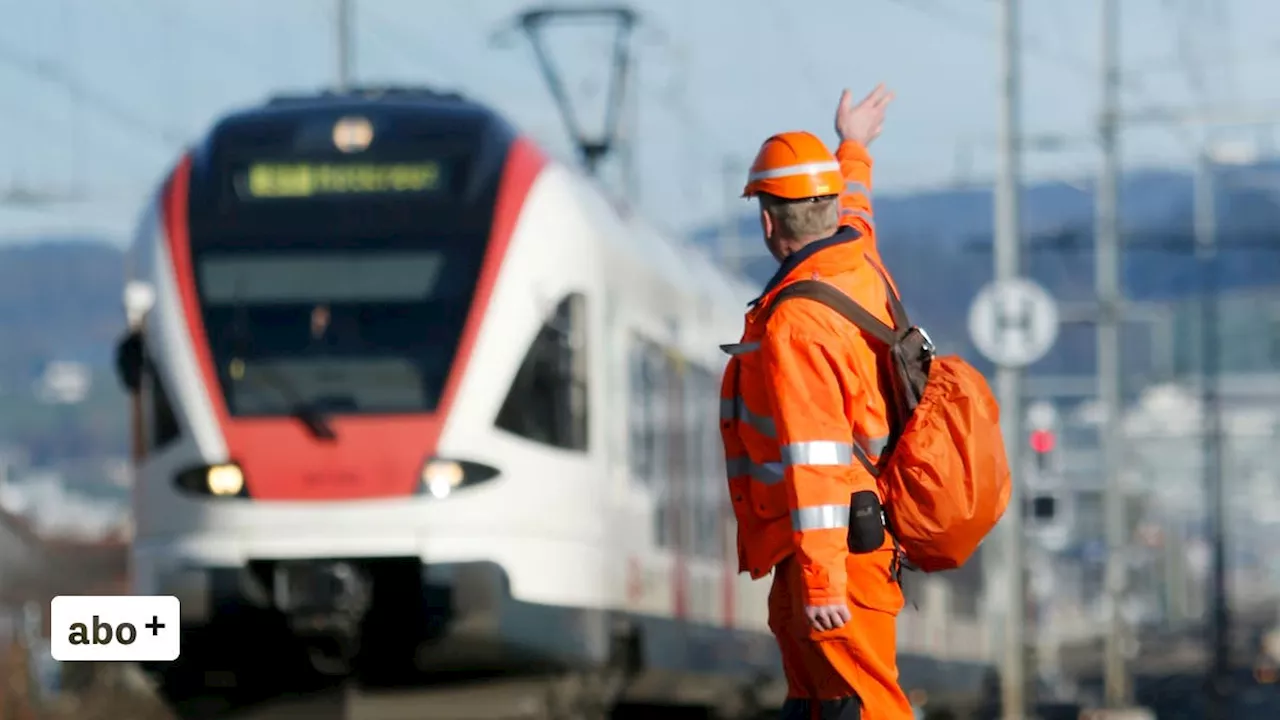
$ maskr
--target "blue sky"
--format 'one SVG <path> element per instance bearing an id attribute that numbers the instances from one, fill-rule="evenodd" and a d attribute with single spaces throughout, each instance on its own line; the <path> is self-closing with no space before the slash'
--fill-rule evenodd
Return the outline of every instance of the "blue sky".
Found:
<path id="1" fill-rule="evenodd" d="M 842 86 L 861 92 L 884 80 L 899 93 L 884 134 L 874 147 L 879 185 L 897 192 L 946 184 L 960 176 L 990 177 L 994 163 L 997 3 L 991 0 L 635 0 L 647 23 L 638 34 L 635 137 L 640 208 L 649 218 L 678 233 L 721 217 L 730 198 L 725 163 L 745 164 L 763 138 L 782 129 L 803 128 L 831 136 L 831 111 Z M 146 195 L 178 153 L 222 112 L 257 101 L 274 90 L 317 88 L 336 77 L 331 0 L 0 0 L 0 85 L 7 101 L 0 117 L 0 192 L 17 187 L 86 198 L 34 211 L 0 207 L 0 238 L 39 232 L 98 231 L 122 243 Z M 356 74 L 359 80 L 417 82 L 457 89 L 494 105 L 557 156 L 572 157 L 563 127 L 524 42 L 494 45 L 493 32 L 525 5 L 507 0 L 357 0 Z M 1280 108 L 1274 70 L 1280 65 L 1280 3 L 1273 0 L 1123 0 L 1127 107 L 1208 103 Z M 1087 136 L 1097 105 L 1098 0 L 1023 0 L 1025 131 Z M 580 103 L 584 119 L 599 117 L 609 36 L 599 30 L 557 31 L 553 51 L 579 100 L 595 90 L 596 104 Z M 1183 165 L 1188 157 L 1186 137 L 1162 128 L 1133 127 L 1124 136 L 1125 161 L 1130 167 Z M 1096 152 L 1086 144 L 1025 158 L 1029 178 L 1092 174 Z M 1273 129 L 1234 130 L 1229 135 L 1268 153 Z M 1189 69 L 1202 75 L 1203 92 L 1193 91 Z"/>

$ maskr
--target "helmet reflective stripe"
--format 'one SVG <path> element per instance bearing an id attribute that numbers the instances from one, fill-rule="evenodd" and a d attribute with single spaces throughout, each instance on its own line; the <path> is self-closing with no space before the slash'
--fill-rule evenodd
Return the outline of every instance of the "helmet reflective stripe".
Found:
<path id="1" fill-rule="evenodd" d="M 823 172 L 840 172 L 839 162 L 820 162 L 816 163 L 805 163 L 749 173 L 748 182 L 754 182 L 760 180 L 798 175 L 815 174 Z"/>

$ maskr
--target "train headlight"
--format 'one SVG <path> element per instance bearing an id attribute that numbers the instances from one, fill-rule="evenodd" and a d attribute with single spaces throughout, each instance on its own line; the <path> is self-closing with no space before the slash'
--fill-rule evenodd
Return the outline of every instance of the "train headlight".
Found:
<path id="1" fill-rule="evenodd" d="M 223 498 L 247 497 L 247 493 L 243 471 L 239 466 L 233 463 L 222 463 L 213 465 L 192 467 L 183 471 L 176 476 L 176 484 L 182 489 L 193 494 Z"/>
<path id="2" fill-rule="evenodd" d="M 430 460 L 424 467 L 422 473 L 422 482 L 425 488 L 432 496 L 442 499 L 446 497 L 465 481 L 465 472 L 458 462 L 444 460 Z"/>
<path id="3" fill-rule="evenodd" d="M 209 493 L 216 496 L 232 496 L 237 495 L 244 489 L 244 478 L 241 469 L 232 463 L 231 464 L 217 465 L 208 468 L 206 476 L 206 483 Z"/>
<path id="4" fill-rule="evenodd" d="M 448 498 L 458 488 L 472 485 L 489 479 L 499 474 L 496 469 L 489 466 L 468 461 L 460 461 L 438 458 L 431 458 L 426 461 L 421 472 L 421 491 L 438 499 Z"/>

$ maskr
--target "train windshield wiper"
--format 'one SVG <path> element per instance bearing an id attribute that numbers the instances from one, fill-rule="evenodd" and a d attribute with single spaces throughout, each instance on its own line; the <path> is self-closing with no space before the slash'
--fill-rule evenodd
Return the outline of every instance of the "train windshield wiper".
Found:
<path id="1" fill-rule="evenodd" d="M 336 432 L 325 415 L 308 402 L 301 405 L 296 405 L 292 408 L 293 416 L 300 420 L 315 437 L 323 440 L 332 441 L 337 439 Z"/>
<path id="2" fill-rule="evenodd" d="M 304 400 L 291 382 L 281 375 L 276 373 L 269 365 L 260 365 L 255 368 L 255 374 L 265 379 L 269 384 L 286 397 L 289 404 L 289 415 L 301 421 L 316 438 L 328 441 L 337 440 L 337 435 L 327 417 L 313 404 Z M 245 310 L 240 291 L 240 283 L 237 282 L 234 298 L 233 338 L 239 355 L 244 355 L 250 343 L 243 323 Z"/>
<path id="3" fill-rule="evenodd" d="M 274 387 L 289 398 L 289 411 L 291 416 L 301 421 L 314 436 L 320 439 L 331 441 L 337 439 L 337 435 L 327 417 L 313 404 L 302 399 L 292 384 L 281 375 L 277 375 L 274 371 L 259 367 L 257 372 L 266 379 Z"/>

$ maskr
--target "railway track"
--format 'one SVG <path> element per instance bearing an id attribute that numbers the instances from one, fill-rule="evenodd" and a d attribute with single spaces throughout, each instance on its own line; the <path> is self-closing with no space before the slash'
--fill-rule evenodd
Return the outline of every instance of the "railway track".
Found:
<path id="1" fill-rule="evenodd" d="M 559 678 L 531 678 L 487 680 L 425 688 L 399 689 L 364 688 L 351 684 L 292 697 L 277 697 L 237 708 L 228 707 L 220 698 L 212 696 L 187 702 L 177 714 L 183 718 L 206 720 L 627 720 L 660 717 L 671 720 L 686 718 L 730 718 L 749 720 L 773 716 L 772 712 L 741 708 L 728 715 L 715 714 L 705 709 L 658 708 L 633 705 L 613 705 L 614 689 L 596 679 L 570 676 Z"/>
<path id="2" fill-rule="evenodd" d="M 478 683 L 460 687 L 402 690 L 370 690 L 349 686 L 319 692 L 300 697 L 273 699 L 250 707 L 233 710 L 221 709 L 210 703 L 207 708 L 207 716 L 236 720 L 282 720 L 289 718 L 316 720 L 549 720 L 557 717 L 550 701 L 549 682 L 517 682 Z M 205 715 L 193 706 L 193 714 Z"/>

